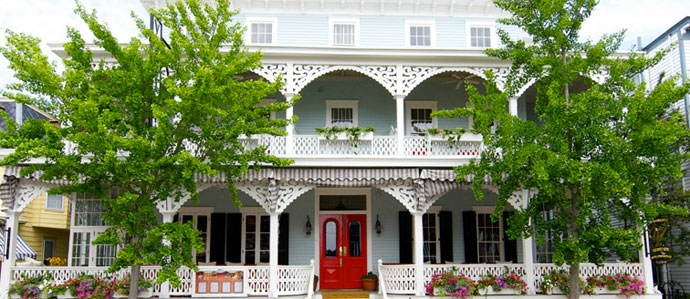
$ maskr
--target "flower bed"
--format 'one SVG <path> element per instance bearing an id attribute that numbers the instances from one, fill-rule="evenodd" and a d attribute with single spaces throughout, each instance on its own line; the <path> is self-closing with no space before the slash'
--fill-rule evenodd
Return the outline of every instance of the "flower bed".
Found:
<path id="1" fill-rule="evenodd" d="M 17 281 L 11 286 L 10 293 L 13 297 L 25 299 L 31 299 L 46 298 L 52 296 L 57 296 L 61 298 L 68 297 L 82 299 L 110 299 L 119 295 L 126 296 L 129 292 L 128 280 L 108 280 L 97 278 L 87 275 L 82 275 L 75 279 L 70 279 L 61 284 L 55 283 L 50 275 L 40 275 L 35 277 L 29 278 L 22 276 L 22 279 Z M 150 281 L 144 280 L 140 280 L 140 295 L 153 285 Z"/>
<path id="2" fill-rule="evenodd" d="M 588 277 L 585 281 L 580 280 L 580 293 L 588 295 L 613 294 L 622 295 L 628 298 L 635 295 L 641 295 L 645 293 L 645 286 L 643 281 L 638 277 L 623 273 L 612 275 L 596 275 Z M 542 277 L 541 287 L 543 292 L 547 294 L 552 294 L 560 292 L 569 296 L 570 292 L 569 279 L 566 270 L 555 270 Z"/>
<path id="3" fill-rule="evenodd" d="M 498 276 L 490 275 L 485 276 L 480 279 L 475 281 L 460 274 L 456 274 L 456 270 L 454 267 L 451 271 L 440 274 L 434 275 L 429 283 L 426 284 L 426 293 L 431 296 L 444 297 L 466 298 L 477 295 L 507 295 L 526 294 L 527 289 L 527 285 L 523 278 L 517 273 L 512 272 L 507 269 L 503 274 Z"/>

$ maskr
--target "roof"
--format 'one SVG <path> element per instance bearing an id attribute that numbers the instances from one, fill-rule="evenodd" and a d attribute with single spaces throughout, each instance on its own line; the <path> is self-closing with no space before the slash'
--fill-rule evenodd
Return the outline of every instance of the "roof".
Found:
<path id="1" fill-rule="evenodd" d="M 641 50 L 646 51 L 647 51 L 654 46 L 660 42 L 667 36 L 672 33 L 676 31 L 682 26 L 687 25 L 685 24 L 690 25 L 690 16 L 686 16 L 663 33 L 660 35 Z"/>

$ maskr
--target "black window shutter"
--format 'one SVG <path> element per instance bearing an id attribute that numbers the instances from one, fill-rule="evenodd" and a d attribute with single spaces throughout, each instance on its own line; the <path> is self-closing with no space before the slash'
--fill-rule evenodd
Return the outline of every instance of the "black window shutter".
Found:
<path id="1" fill-rule="evenodd" d="M 278 255 L 278 263 L 281 265 L 289 265 L 289 253 L 288 249 L 289 243 L 289 213 L 282 213 L 279 217 L 279 232 Z"/>
<path id="2" fill-rule="evenodd" d="M 179 219 L 179 213 L 176 213 L 173 217 L 173 223 L 178 223 Z"/>
<path id="3" fill-rule="evenodd" d="M 505 262 L 511 262 L 518 263 L 517 256 L 517 241 L 509 239 L 506 233 L 507 229 L 508 219 L 514 212 L 504 212 L 502 217 L 503 223 L 504 237 L 503 235 L 504 241 L 504 246 Z"/>
<path id="4" fill-rule="evenodd" d="M 211 262 L 215 262 L 218 264 L 225 264 L 225 258 L 226 250 L 225 252 L 226 236 L 226 213 L 211 213 L 211 225 L 210 244 L 209 253 Z"/>
<path id="5" fill-rule="evenodd" d="M 226 230 L 226 239 L 227 243 L 226 250 L 226 261 L 233 263 L 241 263 L 241 254 L 242 250 L 241 246 L 242 238 L 241 232 L 242 232 L 242 213 L 227 213 Z"/>
<path id="6" fill-rule="evenodd" d="M 476 226 L 476 213 L 473 211 L 463 211 L 463 225 L 465 252 L 465 263 L 477 263 L 478 261 L 477 243 Z"/>
<path id="7" fill-rule="evenodd" d="M 449 262 L 453 262 L 453 250 L 452 217 L 452 211 L 439 211 L 439 223 L 440 245 L 440 263 Z"/>
<path id="8" fill-rule="evenodd" d="M 412 236 L 412 215 L 407 211 L 399 211 L 399 255 L 400 259 L 399 263 L 403 264 L 408 263 L 412 263 L 412 247 L 413 243 Z"/>

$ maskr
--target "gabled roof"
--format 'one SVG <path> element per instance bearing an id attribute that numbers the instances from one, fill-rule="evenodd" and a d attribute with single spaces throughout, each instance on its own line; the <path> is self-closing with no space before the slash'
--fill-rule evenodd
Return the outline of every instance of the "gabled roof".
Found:
<path id="1" fill-rule="evenodd" d="M 641 50 L 646 51 L 648 51 L 659 43 L 664 39 L 670 34 L 674 33 L 678 30 L 685 26 L 686 26 L 690 25 L 690 16 L 686 16 L 674 25 L 672 26 L 662 34 L 660 35 L 650 43 Z"/>

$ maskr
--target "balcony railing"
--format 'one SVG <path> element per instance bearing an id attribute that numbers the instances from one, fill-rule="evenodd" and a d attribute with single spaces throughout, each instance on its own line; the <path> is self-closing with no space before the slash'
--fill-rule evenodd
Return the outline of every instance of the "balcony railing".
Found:
<path id="1" fill-rule="evenodd" d="M 372 136 L 351 141 L 346 138 L 328 139 L 318 135 L 295 135 L 290 138 L 286 136 L 254 135 L 250 138 L 241 138 L 239 142 L 249 149 L 253 149 L 259 146 L 264 146 L 267 153 L 282 157 L 318 157 L 341 156 L 374 157 L 413 158 L 438 157 L 469 158 L 478 157 L 483 149 L 482 138 L 478 135 L 469 134 L 458 141 L 452 141 L 434 136 L 405 136 L 400 145 L 396 136 Z"/>

